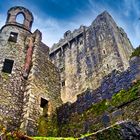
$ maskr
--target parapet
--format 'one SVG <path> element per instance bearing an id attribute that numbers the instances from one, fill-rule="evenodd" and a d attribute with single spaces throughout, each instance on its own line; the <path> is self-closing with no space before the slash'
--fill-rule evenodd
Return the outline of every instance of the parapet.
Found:
<path id="1" fill-rule="evenodd" d="M 50 53 L 53 53 L 54 52 L 65 45 L 69 42 L 70 42 L 74 39 L 79 36 L 85 31 L 89 28 L 85 26 L 83 26 L 81 25 L 79 29 L 76 29 L 72 32 L 69 30 L 64 33 L 64 38 L 59 40 L 60 41 L 56 44 L 54 44 L 50 50 Z"/>

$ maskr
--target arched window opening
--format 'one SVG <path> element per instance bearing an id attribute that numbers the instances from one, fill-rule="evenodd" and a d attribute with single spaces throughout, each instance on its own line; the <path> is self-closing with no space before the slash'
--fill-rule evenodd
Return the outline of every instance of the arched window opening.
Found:
<path id="1" fill-rule="evenodd" d="M 25 23 L 24 22 L 25 17 L 24 17 L 23 13 L 19 13 L 16 17 L 16 22 L 21 24 Z"/>

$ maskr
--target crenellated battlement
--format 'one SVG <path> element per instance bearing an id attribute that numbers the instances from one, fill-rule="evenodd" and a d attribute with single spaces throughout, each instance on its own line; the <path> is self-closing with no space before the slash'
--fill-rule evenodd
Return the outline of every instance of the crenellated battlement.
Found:
<path id="1" fill-rule="evenodd" d="M 70 42 L 71 42 L 80 36 L 84 34 L 84 32 L 89 28 L 85 26 L 80 26 L 80 28 L 78 29 L 76 29 L 72 32 L 69 30 L 64 33 L 64 38 L 59 40 L 59 42 L 55 44 L 53 44 L 53 45 L 50 49 L 50 54 L 53 53 L 62 47 L 65 46 Z"/>

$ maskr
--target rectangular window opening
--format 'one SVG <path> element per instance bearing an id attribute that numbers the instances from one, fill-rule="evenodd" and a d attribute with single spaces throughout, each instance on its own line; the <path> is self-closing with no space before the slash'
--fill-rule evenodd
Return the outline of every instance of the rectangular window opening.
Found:
<path id="1" fill-rule="evenodd" d="M 15 42 L 16 44 L 17 41 L 18 33 L 14 32 L 11 32 L 9 37 L 8 41 Z"/>
<path id="2" fill-rule="evenodd" d="M 4 64 L 2 69 L 2 73 L 3 72 L 11 74 L 14 62 L 14 61 L 9 59 L 5 59 Z"/>

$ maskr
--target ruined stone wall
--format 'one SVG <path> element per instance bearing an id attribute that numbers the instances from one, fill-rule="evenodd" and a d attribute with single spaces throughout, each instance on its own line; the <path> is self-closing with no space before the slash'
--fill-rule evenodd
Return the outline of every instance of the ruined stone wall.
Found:
<path id="1" fill-rule="evenodd" d="M 119 28 L 114 21 L 110 15 L 106 11 L 97 17 L 89 27 L 82 26 L 77 30 L 72 33 L 68 30 L 64 35 L 64 39 L 61 39 L 58 43 L 53 46 L 50 53 L 50 57 L 53 63 L 59 68 L 61 75 L 61 97 L 64 102 L 75 102 L 78 94 L 80 94 L 85 91 L 89 88 L 94 90 L 100 86 L 102 78 L 106 75 L 112 72 L 114 69 L 122 71 L 128 68 L 129 64 L 129 57 L 133 50 L 132 46 L 124 31 Z"/>
<path id="2" fill-rule="evenodd" d="M 13 25 L 19 26 L 27 30 L 31 30 L 32 25 L 34 18 L 33 20 L 33 16 L 31 12 L 27 9 L 23 7 L 19 6 L 15 6 L 15 7 L 10 8 L 7 13 L 7 16 L 6 25 L 14 24 Z M 16 20 L 16 19 L 19 14 L 23 15 L 24 19 L 23 23 L 18 23 Z"/>
<path id="3" fill-rule="evenodd" d="M 5 26 L 5 27 L 1 29 L 0 34 L 0 125 L 4 125 L 6 128 L 11 129 L 19 128 L 21 121 L 20 123 L 22 116 L 23 98 L 24 86 L 24 81 L 22 78 L 22 71 L 24 66 L 25 54 L 26 50 L 24 46 L 24 43 L 26 36 L 31 34 L 30 32 L 25 30 L 21 28 L 15 28 L 17 27 L 10 25 L 12 26 Z M 3 72 L 2 70 L 4 66 L 4 63 L 5 59 L 9 59 L 14 61 L 14 62 L 11 74 Z M 17 43 L 9 41 L 8 41 L 11 32 L 15 32 L 18 33 Z"/>
<path id="4" fill-rule="evenodd" d="M 24 94 L 24 113 L 23 122 L 21 128 L 25 131 L 26 131 L 28 135 L 37 135 L 38 131 L 38 126 L 39 118 L 44 115 L 44 116 L 48 117 L 55 113 L 56 107 L 58 107 L 61 105 L 60 90 L 60 76 L 57 68 L 51 62 L 48 58 L 49 56 L 49 49 L 46 45 L 41 42 L 41 34 L 38 30 L 37 32 L 39 33 L 35 33 L 34 52 L 33 51 L 32 62 L 32 66 L 29 75 L 26 85 L 26 91 Z M 43 99 L 47 102 L 46 106 L 42 107 L 42 99 Z"/>
<path id="5" fill-rule="evenodd" d="M 96 110 L 92 110 L 91 112 L 91 109 L 85 111 L 81 114 L 77 113 L 72 113 L 74 114 L 70 116 L 70 118 L 66 119 L 70 122 L 66 122 L 62 124 L 59 124 L 59 131 L 58 135 L 61 136 L 70 137 L 68 136 L 80 137 L 80 135 L 84 135 L 96 132 L 101 130 L 108 126 L 114 125 L 116 123 L 120 123 L 123 121 L 128 121 L 128 120 L 136 122 L 138 125 L 140 121 L 139 101 L 140 101 L 139 99 L 134 101 L 133 101 L 130 103 L 123 106 L 118 109 L 117 107 L 113 110 L 109 109 L 105 111 L 101 111 L 96 108 Z M 104 116 L 108 116 L 108 121 L 106 121 Z M 104 123 L 103 121 L 104 118 Z M 131 130 L 130 128 L 129 130 Z"/>
<path id="6" fill-rule="evenodd" d="M 97 89 L 95 90 L 89 89 L 85 92 L 80 95 L 78 95 L 78 98 L 76 102 L 72 104 L 70 103 L 63 104 L 63 106 L 59 108 L 58 113 L 58 118 L 60 134 L 64 136 L 78 136 L 81 134 L 87 133 L 91 132 L 96 131 L 104 127 L 104 125 L 102 121 L 102 117 L 107 113 L 110 117 L 110 121 L 108 125 L 113 124 L 115 123 L 113 122 L 121 121 L 127 119 L 131 119 L 136 121 L 140 121 L 139 115 L 139 109 L 135 106 L 138 106 L 140 92 L 139 91 L 140 87 L 139 84 L 135 87 L 133 87 L 130 91 L 127 89 L 131 88 L 135 79 L 140 79 L 140 58 L 133 58 L 133 60 L 131 60 L 130 67 L 126 71 L 122 72 L 114 71 L 107 76 L 104 77 L 102 81 L 101 86 Z M 121 89 L 128 90 L 125 95 L 121 95 L 124 97 L 117 98 L 118 100 L 116 104 L 112 104 L 108 106 L 109 102 L 111 102 L 111 100 L 112 96 L 118 93 L 120 92 L 118 91 L 124 91 Z M 105 102 L 103 102 L 107 99 L 109 101 Z M 137 95 L 136 97 L 133 95 Z M 117 97 L 116 95 L 115 98 Z"/>

